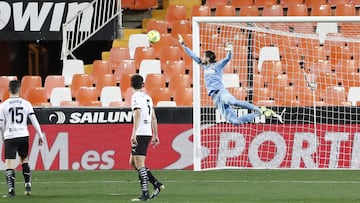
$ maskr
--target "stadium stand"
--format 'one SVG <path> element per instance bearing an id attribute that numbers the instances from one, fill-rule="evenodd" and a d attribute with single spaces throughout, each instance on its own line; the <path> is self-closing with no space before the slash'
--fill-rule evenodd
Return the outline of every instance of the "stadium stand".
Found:
<path id="1" fill-rule="evenodd" d="M 65 87 L 65 77 L 61 75 L 47 75 L 45 79 L 44 86 L 46 93 L 47 100 L 48 99 L 50 99 L 51 93 L 53 88 L 58 87 Z"/>
<path id="2" fill-rule="evenodd" d="M 72 98 L 71 91 L 70 87 L 56 87 L 52 89 L 50 97 L 50 102 L 52 106 L 61 106 L 61 102 L 66 101 L 72 101 Z"/>
<path id="3" fill-rule="evenodd" d="M 20 96 L 26 98 L 27 98 L 28 94 L 28 90 L 32 87 L 42 87 L 42 80 L 41 76 L 37 75 L 26 75 L 22 77 L 21 82 Z"/>
<path id="4" fill-rule="evenodd" d="M 232 5 L 219 5 L 217 6 L 216 7 L 215 12 L 215 16 L 235 16 L 236 14 L 236 10 L 234 6 Z"/>

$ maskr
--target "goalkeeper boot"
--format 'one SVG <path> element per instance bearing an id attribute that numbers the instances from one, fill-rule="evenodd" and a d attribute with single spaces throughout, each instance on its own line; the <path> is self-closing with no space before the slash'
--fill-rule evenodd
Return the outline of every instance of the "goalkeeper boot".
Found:
<path id="1" fill-rule="evenodd" d="M 273 110 L 269 109 L 265 108 L 267 107 L 262 106 L 261 108 L 260 106 L 261 113 L 266 117 L 274 116 L 277 115 Z"/>
<path id="2" fill-rule="evenodd" d="M 31 195 L 32 194 L 31 191 L 31 183 L 25 183 L 25 195 Z"/>
<path id="3" fill-rule="evenodd" d="M 154 185 L 154 190 L 151 196 L 150 197 L 151 199 L 157 197 L 161 191 L 162 190 L 166 189 L 165 188 L 164 184 L 163 184 L 159 182 L 158 181 L 156 185 Z"/>

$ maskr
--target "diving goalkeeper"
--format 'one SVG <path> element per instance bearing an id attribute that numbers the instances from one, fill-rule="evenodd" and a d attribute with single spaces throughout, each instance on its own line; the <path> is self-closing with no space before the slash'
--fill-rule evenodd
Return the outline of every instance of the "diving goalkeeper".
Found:
<path id="1" fill-rule="evenodd" d="M 183 40 L 182 36 L 178 33 L 178 40 L 181 45 L 187 54 L 198 64 L 203 68 L 204 74 L 204 80 L 208 95 L 211 97 L 215 104 L 217 109 L 221 112 L 222 116 L 229 122 L 235 125 L 238 125 L 246 123 L 251 122 L 257 117 L 263 114 L 267 117 L 271 116 L 278 117 L 281 123 L 282 122 L 281 117 L 271 110 L 264 107 L 260 108 L 248 102 L 238 100 L 232 95 L 229 92 L 224 86 L 222 80 L 223 70 L 232 57 L 232 53 L 233 47 L 232 43 L 227 43 L 225 49 L 227 53 L 226 57 L 219 61 L 216 61 L 216 56 L 214 52 L 207 50 L 204 54 L 202 58 L 198 57 L 191 49 L 187 47 Z M 244 108 L 255 111 L 254 112 L 240 117 L 237 117 L 236 113 L 232 107 L 233 106 Z"/>

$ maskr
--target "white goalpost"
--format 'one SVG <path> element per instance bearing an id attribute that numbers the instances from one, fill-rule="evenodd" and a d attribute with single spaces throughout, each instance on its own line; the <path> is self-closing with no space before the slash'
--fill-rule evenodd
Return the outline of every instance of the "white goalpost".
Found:
<path id="1" fill-rule="evenodd" d="M 284 123 L 280 123 L 277 119 L 260 116 L 251 123 L 235 126 L 225 121 L 213 104 L 204 87 L 202 70 L 194 61 L 193 66 L 193 83 L 194 101 L 193 110 L 194 132 L 194 170 L 237 169 L 360 169 L 360 163 L 360 85 L 360 17 L 327 16 L 291 17 L 275 17 L 194 17 L 192 22 L 193 28 L 193 51 L 200 56 L 207 50 L 215 52 L 217 61 L 225 56 L 224 44 L 231 41 L 234 46 L 233 57 L 224 70 L 223 81 L 226 87 L 237 99 L 247 101 L 255 105 L 270 108 L 279 114 L 284 111 Z M 248 109 L 234 108 L 239 116 L 251 113 Z"/>

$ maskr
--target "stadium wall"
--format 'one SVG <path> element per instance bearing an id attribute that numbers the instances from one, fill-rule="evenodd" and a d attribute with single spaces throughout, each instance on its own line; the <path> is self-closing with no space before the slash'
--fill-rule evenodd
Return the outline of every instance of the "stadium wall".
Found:
<path id="1" fill-rule="evenodd" d="M 212 138 L 218 150 L 208 150 L 208 154 L 203 154 L 203 159 L 211 159 L 210 163 L 220 166 L 225 164 L 230 166 L 233 159 L 241 159 L 241 165 L 233 166 L 240 168 L 311 168 L 316 167 L 312 157 L 317 149 L 321 156 L 319 168 L 360 168 L 356 160 L 360 158 L 360 133 L 357 123 L 336 123 L 330 120 L 324 120 L 320 119 L 317 127 L 324 133 L 318 135 L 318 148 L 315 147 L 314 134 L 310 132 L 313 126 L 307 123 L 297 124 L 302 126 L 303 132 L 294 132 L 293 124 L 288 123 L 276 125 L 260 121 L 244 128 L 240 127 L 232 132 L 226 132 L 224 126 L 229 124 L 221 122 L 201 127 L 210 128 L 217 133 Z M 128 159 L 130 151 L 130 136 L 132 128 L 132 113 L 130 109 L 75 108 L 38 108 L 34 110 L 46 135 L 46 140 L 43 146 L 37 146 L 37 137 L 33 128 L 29 125 L 31 136 L 30 159 L 31 167 L 37 170 L 97 170 L 120 169 L 131 169 L 128 164 Z M 153 169 L 193 169 L 193 146 L 192 137 L 193 133 L 192 114 L 192 108 L 157 108 L 157 113 L 159 124 L 160 145 L 155 148 L 149 146 L 147 165 Z M 349 108 L 339 112 L 354 112 L 353 116 L 359 116 L 358 108 Z M 275 155 L 271 157 L 265 154 L 259 153 L 259 151 L 270 152 Z M 260 125 L 265 125 L 260 128 L 266 130 L 259 132 L 256 128 Z M 0 167 L 4 168 L 4 158 L 0 162 Z M 267 150 L 260 150 L 263 146 L 268 146 Z M 249 131 L 243 129 L 255 129 Z M 3 145 L 1 142 L 1 154 Z M 340 117 L 344 115 L 335 115 Z"/>

